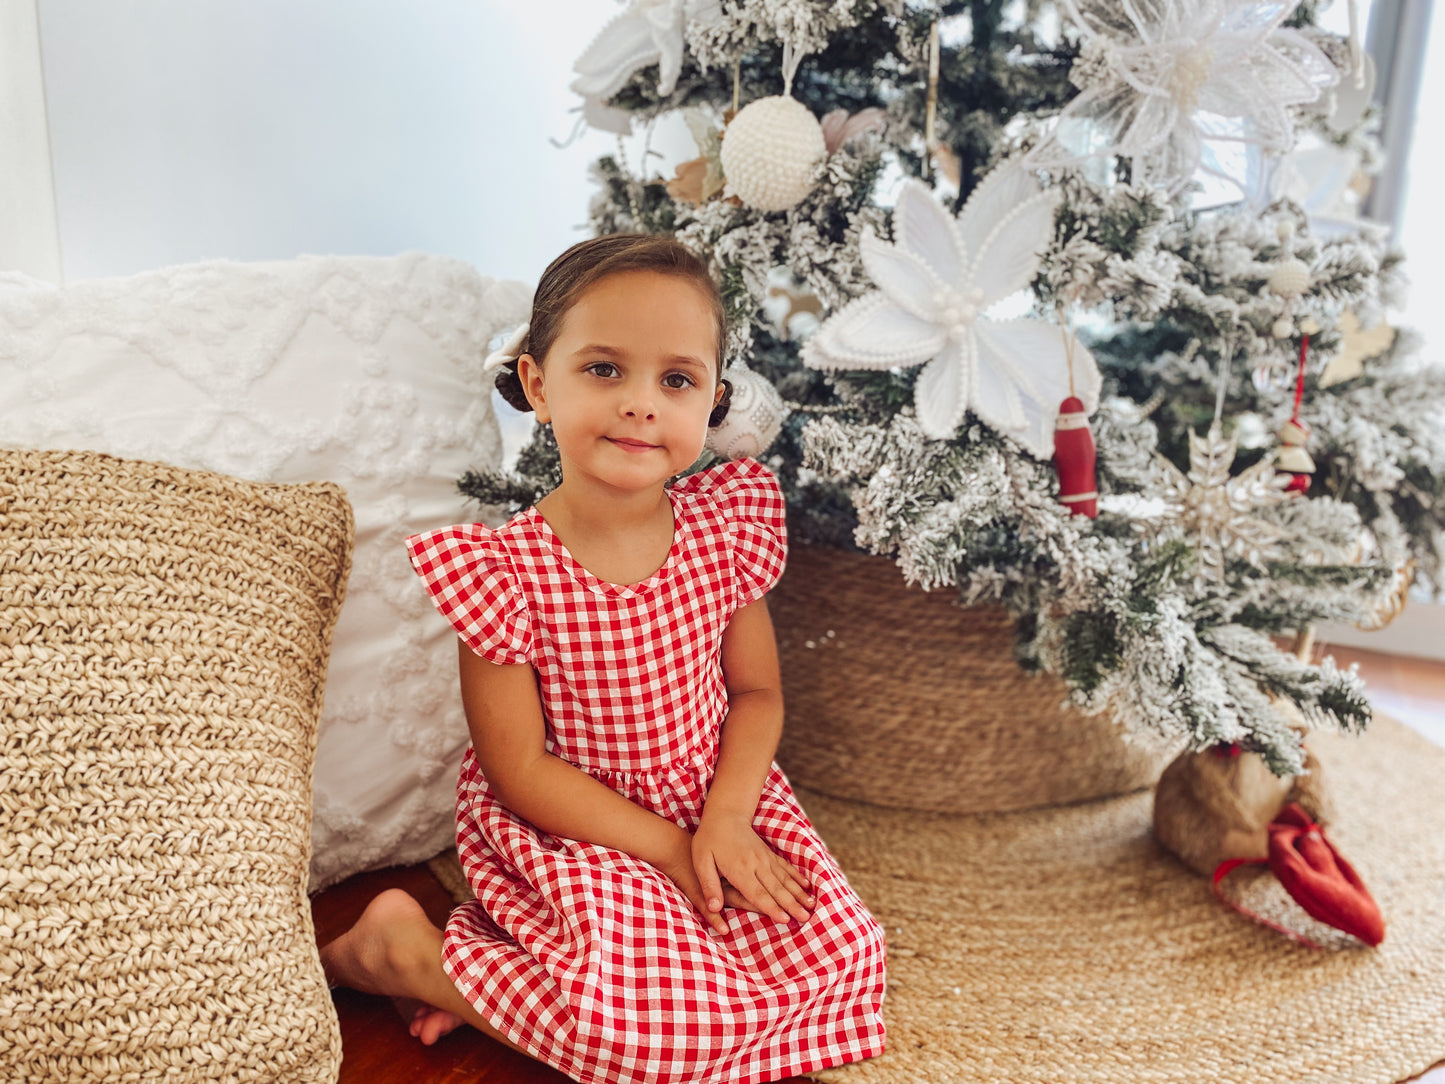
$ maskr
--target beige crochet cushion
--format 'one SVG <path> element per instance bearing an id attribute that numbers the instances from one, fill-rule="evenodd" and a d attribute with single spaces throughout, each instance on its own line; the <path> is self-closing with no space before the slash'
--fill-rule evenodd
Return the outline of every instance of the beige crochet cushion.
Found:
<path id="1" fill-rule="evenodd" d="M 0 1080 L 10 1084 L 231 1081 L 301 1083 L 337 1079 L 340 1032 L 318 958 L 306 895 L 313 762 L 329 648 L 349 569 L 353 526 L 344 492 L 336 484 L 265 484 L 85 452 L 0 451 Z"/>

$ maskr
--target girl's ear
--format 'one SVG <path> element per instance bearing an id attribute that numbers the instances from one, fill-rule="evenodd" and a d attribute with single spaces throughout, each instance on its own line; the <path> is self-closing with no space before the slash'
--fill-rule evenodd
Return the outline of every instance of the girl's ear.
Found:
<path id="1" fill-rule="evenodd" d="M 720 382 L 715 393 L 714 404 L 708 420 L 708 428 L 714 428 L 720 425 L 727 416 L 731 402 L 733 389 L 732 382 L 724 378 Z"/>
<path id="2" fill-rule="evenodd" d="M 550 423 L 550 414 L 546 398 L 542 367 L 530 353 L 520 354 L 517 360 L 517 375 L 525 396 L 532 407 L 539 423 Z"/>

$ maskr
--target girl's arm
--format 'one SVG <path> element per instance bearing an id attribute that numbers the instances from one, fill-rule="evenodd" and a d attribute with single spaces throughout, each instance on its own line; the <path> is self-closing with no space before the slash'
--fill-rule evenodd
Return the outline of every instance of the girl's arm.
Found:
<path id="1" fill-rule="evenodd" d="M 463 702 L 472 741 L 482 773 L 501 804 L 547 833 L 620 850 L 667 872 L 681 854 L 690 854 L 690 834 L 682 827 L 634 803 L 584 771 L 545 751 L 545 728 L 535 674 L 528 664 L 500 665 L 480 657 L 459 641 L 459 664 Z"/>
<path id="2" fill-rule="evenodd" d="M 775 639 L 765 603 L 761 600 L 736 610 L 723 636 L 721 658 L 730 707 L 720 734 L 720 752 L 698 830 L 692 840 L 692 860 L 710 912 L 719 912 L 725 899 L 722 878 L 744 898 L 748 909 L 771 915 L 776 921 L 805 920 L 814 901 L 803 873 L 775 851 L 752 829 L 753 817 L 781 735 L 783 704 Z"/>
<path id="3" fill-rule="evenodd" d="M 721 660 L 730 707 L 721 729 L 719 758 L 705 805 L 705 813 L 724 813 L 744 818 L 750 824 L 780 739 L 783 721 L 783 703 L 775 637 L 765 602 L 761 599 L 735 611 L 722 637 Z"/>

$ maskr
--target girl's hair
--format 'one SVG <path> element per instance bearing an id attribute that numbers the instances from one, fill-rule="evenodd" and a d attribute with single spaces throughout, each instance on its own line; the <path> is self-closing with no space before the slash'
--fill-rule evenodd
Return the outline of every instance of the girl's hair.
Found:
<path id="1" fill-rule="evenodd" d="M 716 322 L 716 361 L 720 378 L 726 341 L 726 316 L 719 290 L 705 262 L 687 247 L 669 236 L 634 233 L 618 233 L 591 238 L 573 245 L 552 261 L 542 275 L 534 296 L 528 333 L 520 353 L 529 353 L 540 363 L 557 337 L 564 316 L 588 288 L 605 277 L 616 272 L 646 270 L 674 276 L 696 284 L 708 302 Z M 531 410 L 516 372 L 515 361 L 497 371 L 496 386 L 508 404 L 521 411 Z M 731 400 L 732 383 L 723 379 L 725 395 L 709 417 L 709 426 L 721 424 Z"/>

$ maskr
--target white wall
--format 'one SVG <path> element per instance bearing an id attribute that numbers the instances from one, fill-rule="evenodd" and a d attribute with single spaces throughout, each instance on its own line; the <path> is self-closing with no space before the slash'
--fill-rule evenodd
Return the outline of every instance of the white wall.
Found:
<path id="1" fill-rule="evenodd" d="M 616 138 L 590 131 L 565 151 L 549 145 L 548 138 L 566 139 L 573 125 L 570 65 L 616 8 L 605 0 L 405 0 L 38 0 L 65 278 L 117 275 L 202 258 L 264 259 L 307 253 L 389 254 L 415 249 L 463 257 L 487 274 L 535 281 L 551 257 L 586 235 L 587 163 L 616 147 Z"/>
<path id="2" fill-rule="evenodd" d="M 1424 340 L 1423 356 L 1445 368 L 1445 335 L 1441 331 L 1438 311 L 1440 298 L 1445 292 L 1445 210 L 1438 196 L 1440 178 L 1445 171 L 1445 150 L 1433 125 L 1439 122 L 1435 110 L 1445 98 L 1445 10 L 1435 10 L 1431 19 L 1427 50 L 1405 183 L 1403 215 L 1398 243 L 1406 255 L 1405 267 L 1410 283 L 1408 300 L 1396 323 L 1416 330 Z"/>
<path id="3" fill-rule="evenodd" d="M 3 0 L 0 4 L 0 147 L 4 147 L 4 168 L 0 170 L 0 223 L 0 270 L 18 270 L 38 279 L 59 282 L 61 266 L 38 38 L 38 22 L 35 0 Z"/>
<path id="4" fill-rule="evenodd" d="M 585 167 L 599 154 L 616 150 L 616 139 L 590 130 L 564 151 L 549 144 L 570 134 L 576 100 L 567 89 L 572 61 L 618 7 L 605 0 L 6 0 L 0 4 L 0 79 L 5 79 L 0 135 L 10 149 L 0 195 L 25 213 L 0 216 L 0 266 L 71 279 L 119 274 L 205 257 L 282 258 L 304 252 L 385 254 L 414 249 L 457 255 L 490 274 L 534 280 L 553 255 L 582 236 L 591 189 Z M 1420 130 L 1410 171 L 1417 197 L 1407 207 L 1403 240 L 1416 286 L 1402 323 L 1417 326 L 1434 343 L 1433 322 L 1424 311 L 1445 283 L 1441 215 L 1434 201 L 1418 197 L 1422 179 L 1438 173 L 1439 146 Z M 1442 68 L 1427 66 L 1421 102 L 1437 101 Z M 1338 2 L 1322 16 L 1330 30 L 1348 31 L 1347 6 Z M 33 46 L 37 3 L 44 72 L 43 98 Z M 1432 56 L 1443 50 L 1441 18 L 1432 21 Z M 44 97 L 48 97 L 50 154 L 44 148 Z M 60 221 L 49 198 L 51 156 Z"/>

